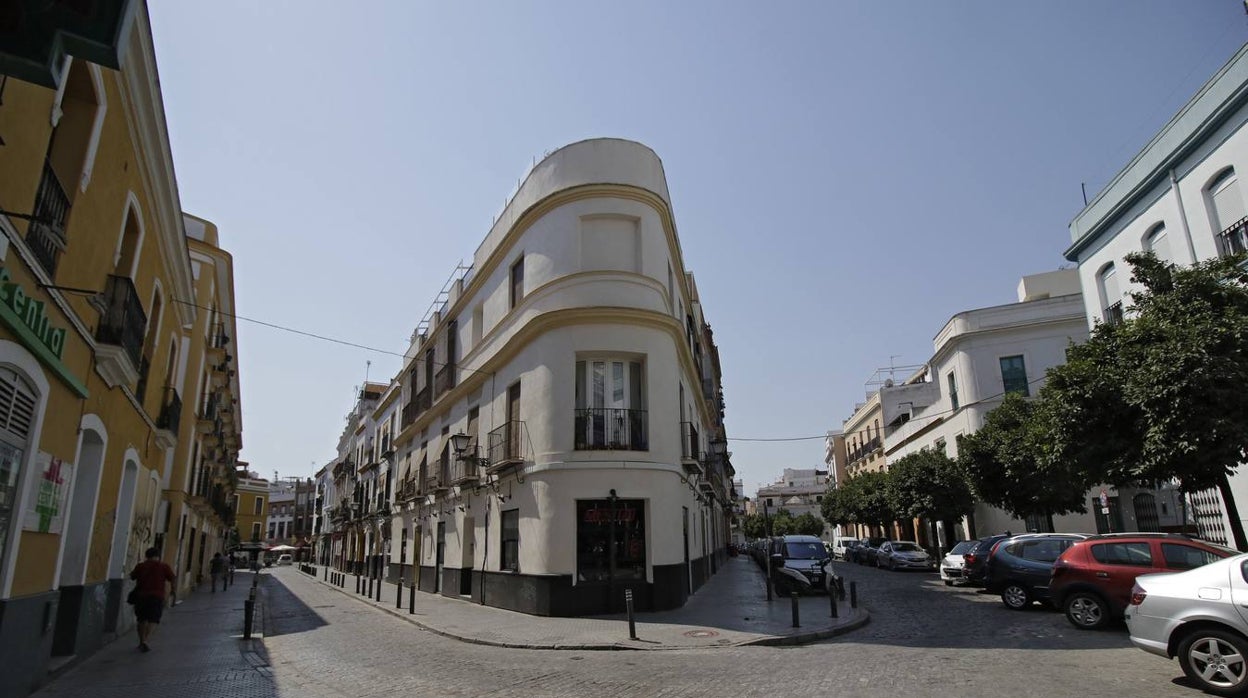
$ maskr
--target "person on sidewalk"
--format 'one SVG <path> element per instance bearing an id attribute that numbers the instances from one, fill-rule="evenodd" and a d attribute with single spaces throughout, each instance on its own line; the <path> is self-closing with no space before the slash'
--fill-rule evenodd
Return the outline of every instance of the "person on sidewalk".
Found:
<path id="1" fill-rule="evenodd" d="M 215 593 L 218 582 L 221 582 L 222 591 L 225 591 L 225 581 L 224 577 L 225 571 L 225 561 L 220 552 L 216 552 L 210 562 L 211 593 Z"/>
<path id="2" fill-rule="evenodd" d="M 176 578 L 172 568 L 159 559 L 159 549 L 152 547 L 145 552 L 146 560 L 138 564 L 130 574 L 130 578 L 136 582 L 136 599 L 134 604 L 139 642 L 138 649 L 143 652 L 151 651 L 148 642 L 156 624 L 160 623 L 166 597 L 166 581 L 172 586 Z"/>

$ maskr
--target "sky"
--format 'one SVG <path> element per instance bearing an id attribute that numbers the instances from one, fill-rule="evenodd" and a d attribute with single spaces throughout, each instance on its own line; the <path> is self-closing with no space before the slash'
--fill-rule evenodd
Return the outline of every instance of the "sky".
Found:
<path id="1" fill-rule="evenodd" d="M 459 261 L 469 259 L 520 178 L 547 151 L 589 137 L 623 137 L 652 146 L 664 163 L 681 244 L 720 348 L 731 458 L 748 495 L 789 468 L 823 467 L 823 433 L 840 426 L 866 394 L 863 385 L 878 367 L 926 362 L 937 330 L 958 311 L 1014 301 L 1019 277 L 1063 266 L 1069 222 L 1082 207 L 1081 183 L 1092 197 L 1248 38 L 1248 21 L 1241 0 L 1098 0 L 898 2 L 459 2 L 283 0 L 149 1 L 161 83 L 183 209 L 219 224 L 223 246 L 235 256 L 237 314 L 378 349 L 372 352 L 238 321 L 244 460 L 265 476 L 307 476 L 333 458 L 357 385 L 394 377 L 413 329 Z M 815 436 L 799 441 L 746 441 Z"/>

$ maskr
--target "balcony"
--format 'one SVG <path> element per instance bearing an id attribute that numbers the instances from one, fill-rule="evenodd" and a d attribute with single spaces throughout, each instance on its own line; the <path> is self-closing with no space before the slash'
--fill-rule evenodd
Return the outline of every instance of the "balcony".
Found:
<path id="1" fill-rule="evenodd" d="M 401 418 L 401 429 L 404 429 L 411 425 L 421 413 L 415 400 L 403 406 Z"/>
<path id="2" fill-rule="evenodd" d="M 488 471 L 497 472 L 511 466 L 524 463 L 524 456 L 525 438 L 527 434 L 525 423 L 521 421 L 508 421 L 487 434 L 487 448 L 490 464 Z"/>
<path id="3" fill-rule="evenodd" d="M 134 384 L 140 377 L 143 343 L 147 327 L 147 319 L 133 283 L 128 277 L 109 275 L 103 296 L 100 322 L 96 330 L 96 360 L 97 368 L 109 387 Z"/>
<path id="4" fill-rule="evenodd" d="M 167 449 L 175 445 L 181 417 L 182 404 L 178 392 L 173 387 L 165 387 L 162 399 L 162 406 L 156 421 L 156 430 L 155 434 L 158 447 Z"/>
<path id="5" fill-rule="evenodd" d="M 1122 302 L 1118 301 L 1110 305 L 1104 309 L 1103 314 L 1105 324 L 1110 325 L 1117 325 L 1123 322 L 1124 318 L 1124 312 Z"/>
<path id="6" fill-rule="evenodd" d="M 466 452 L 472 456 L 459 459 L 455 459 L 452 464 L 451 481 L 452 486 L 475 485 L 479 480 L 479 462 L 476 456 L 478 447 L 473 443 Z"/>
<path id="7" fill-rule="evenodd" d="M 26 235 L 26 241 L 39 263 L 50 278 L 54 278 L 59 255 L 67 247 L 66 226 L 71 206 L 65 189 L 49 163 L 45 161 L 29 228 Z"/>
<path id="8" fill-rule="evenodd" d="M 1218 238 L 1222 256 L 1228 256 L 1248 252 L 1248 217 L 1245 217 L 1218 234 Z"/>
<path id="9" fill-rule="evenodd" d="M 209 360 L 212 364 L 219 364 L 224 362 L 226 358 L 226 348 L 230 342 L 230 338 L 225 334 L 224 327 L 224 323 L 218 323 L 211 328 L 207 344 L 207 353 Z"/>
<path id="10" fill-rule="evenodd" d="M 681 450 L 681 460 L 686 470 L 691 474 L 701 472 L 700 436 L 696 424 L 689 422 L 680 422 Z"/>
<path id="11" fill-rule="evenodd" d="M 644 451 L 648 449 L 647 411 L 643 410 L 608 408 L 575 410 L 575 450 L 623 450 Z"/>
<path id="12" fill-rule="evenodd" d="M 448 363 L 440 368 L 435 375 L 434 384 L 434 392 L 435 398 L 440 396 L 455 387 L 455 368 L 454 364 Z"/>

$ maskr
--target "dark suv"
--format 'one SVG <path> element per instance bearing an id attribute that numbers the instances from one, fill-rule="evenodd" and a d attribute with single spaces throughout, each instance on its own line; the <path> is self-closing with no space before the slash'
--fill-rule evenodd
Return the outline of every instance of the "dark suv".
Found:
<path id="1" fill-rule="evenodd" d="M 1234 550 L 1179 534 L 1145 533 L 1097 535 L 1074 544 L 1060 556 L 1053 568 L 1049 589 L 1056 606 L 1064 611 L 1071 624 L 1080 629 L 1094 629 L 1102 627 L 1113 617 L 1121 617 L 1128 604 L 1136 577 L 1145 574 L 1174 572 L 1192 569 L 1238 553 Z"/>
<path id="2" fill-rule="evenodd" d="M 967 584 L 978 586 L 984 586 L 988 558 L 994 546 L 998 543 L 1011 537 L 1011 534 L 999 534 L 979 539 L 974 548 L 964 554 L 963 565 L 963 576 Z"/>
<path id="3" fill-rule="evenodd" d="M 1022 610 L 1035 601 L 1048 601 L 1050 578 L 1054 564 L 1065 550 L 1078 541 L 1089 537 L 1085 534 L 1046 533 L 1042 534 L 1025 534 L 1002 540 L 990 552 L 985 575 L 985 587 L 990 592 L 1000 594 L 1005 606 L 1013 610 Z"/>

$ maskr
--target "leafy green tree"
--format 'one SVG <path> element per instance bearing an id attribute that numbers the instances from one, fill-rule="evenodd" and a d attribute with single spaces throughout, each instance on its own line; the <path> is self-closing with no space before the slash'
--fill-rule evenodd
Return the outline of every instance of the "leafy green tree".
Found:
<path id="1" fill-rule="evenodd" d="M 857 512 L 851 499 L 854 494 L 846 487 L 839 487 L 830 485 L 823 496 L 821 504 L 821 513 L 824 519 L 833 525 L 850 525 L 858 522 Z"/>
<path id="2" fill-rule="evenodd" d="M 796 534 L 803 535 L 819 536 L 823 533 L 824 527 L 824 522 L 819 518 L 810 513 L 804 513 L 794 518 L 793 523 Z"/>
<path id="3" fill-rule="evenodd" d="M 1248 276 L 1243 255 L 1204 261 L 1190 267 L 1174 267 L 1145 252 L 1127 255 L 1133 278 L 1144 290 L 1131 293 L 1132 315 L 1117 325 L 1098 324 L 1086 345 L 1070 349 L 1068 365 L 1054 370 L 1042 396 L 1046 404 L 1042 421 L 1051 440 L 1046 460 L 1065 459 L 1113 484 L 1138 484 L 1177 479 L 1186 492 L 1218 486 L 1228 509 L 1235 544 L 1243 551 L 1248 545 L 1227 478 L 1245 457 L 1244 445 L 1248 443 Z"/>
<path id="4" fill-rule="evenodd" d="M 905 456 L 889 465 L 888 488 L 896 511 L 905 518 L 922 518 L 927 520 L 931 528 L 931 540 L 936 540 L 935 524 L 937 520 L 944 521 L 960 519 L 972 511 L 975 500 L 965 473 L 961 466 L 942 451 L 933 449 L 924 449 Z"/>
<path id="5" fill-rule="evenodd" d="M 772 534 L 778 536 L 797 534 L 796 520 L 788 510 L 780 509 L 771 515 L 771 526 Z"/>
<path id="6" fill-rule="evenodd" d="M 1016 517 L 1045 516 L 1052 528 L 1052 515 L 1086 511 L 1085 494 L 1092 484 L 1087 473 L 1063 461 L 1044 457 L 1045 432 L 1037 415 L 1038 405 L 1015 392 L 1007 395 L 1000 406 L 988 413 L 982 429 L 958 439 L 959 463 L 981 501 L 1005 510 Z"/>
<path id="7" fill-rule="evenodd" d="M 766 537 L 766 528 L 764 518 L 762 514 L 752 514 L 743 517 L 741 526 L 745 536 L 750 539 L 758 539 Z"/>

